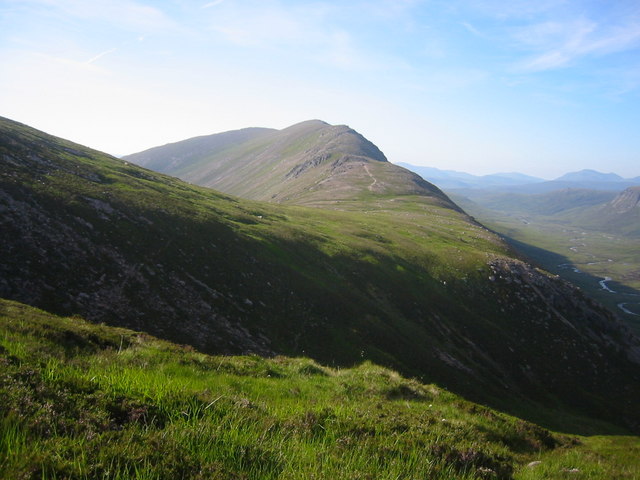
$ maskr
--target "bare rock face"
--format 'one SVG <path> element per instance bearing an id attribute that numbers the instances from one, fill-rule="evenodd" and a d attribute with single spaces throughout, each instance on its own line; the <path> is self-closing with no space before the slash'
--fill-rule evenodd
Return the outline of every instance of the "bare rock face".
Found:
<path id="1" fill-rule="evenodd" d="M 640 214 L 640 186 L 636 187 L 631 187 L 624 190 L 615 198 L 610 202 L 610 207 L 618 213 L 626 213 L 635 210 Z"/>

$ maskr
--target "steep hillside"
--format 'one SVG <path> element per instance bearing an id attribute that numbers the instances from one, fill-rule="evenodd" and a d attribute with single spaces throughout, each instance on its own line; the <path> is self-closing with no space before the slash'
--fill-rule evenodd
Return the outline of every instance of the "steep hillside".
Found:
<path id="1" fill-rule="evenodd" d="M 636 238 L 640 237 L 640 186 L 628 188 L 621 192 L 613 199 L 608 203 L 591 208 L 579 213 L 571 221 L 575 224 L 603 231 L 616 232 Z"/>
<path id="2" fill-rule="evenodd" d="M 431 197 L 440 203 L 455 208 L 441 191 L 415 174 L 388 162 L 385 156 L 375 145 L 347 126 L 333 126 L 318 120 L 312 120 L 278 131 L 241 141 L 232 146 L 217 139 L 226 139 L 239 132 L 230 132 L 209 136 L 209 150 L 191 156 L 192 139 L 123 157 L 128 161 L 179 177 L 186 181 L 250 199 L 292 204 L 320 206 L 334 205 L 342 200 L 365 199 L 372 196 L 397 195 L 422 195 Z M 180 155 L 189 156 L 189 160 L 178 164 L 170 159 Z"/>
<path id="3" fill-rule="evenodd" d="M 499 479 L 564 478 L 568 470 L 587 478 L 633 478 L 640 474 L 640 440 L 629 437 L 568 437 L 466 401 L 434 385 L 426 385 L 367 362 L 352 369 L 332 369 L 304 358 L 212 357 L 128 330 L 90 324 L 78 318 L 60 318 L 15 302 L 0 301 L 0 480 L 57 478 L 86 479 L 108 478 L 119 479 L 351 479 L 360 478 Z"/>
<path id="4" fill-rule="evenodd" d="M 590 417 L 637 429 L 640 422 L 636 401 L 640 393 L 639 342 L 607 311 L 567 284 L 512 258 L 501 239 L 474 222 L 439 195 L 376 195 L 345 210 L 292 207 L 238 199 L 152 172 L 2 118 L 0 122 L 0 209 L 3 233 L 0 244 L 0 296 L 64 314 L 80 314 L 92 321 L 135 328 L 213 353 L 303 354 L 330 365 L 343 366 L 371 360 L 522 415 L 569 429 L 592 429 Z"/>

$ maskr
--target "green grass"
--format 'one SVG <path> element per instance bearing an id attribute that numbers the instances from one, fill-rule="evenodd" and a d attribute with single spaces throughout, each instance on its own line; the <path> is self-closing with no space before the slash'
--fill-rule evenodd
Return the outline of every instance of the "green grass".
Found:
<path id="1" fill-rule="evenodd" d="M 559 434 L 467 401 L 436 386 L 423 384 L 368 362 L 346 369 L 332 369 L 305 358 L 241 356 L 237 357 L 210 356 L 128 330 L 89 324 L 78 318 L 57 317 L 14 302 L 0 302 L 0 478 L 77 479 L 114 478 L 166 479 L 185 478 L 307 479 L 311 478 L 386 479 L 430 478 L 434 479 L 551 478 L 567 466 L 578 466 L 587 478 L 631 478 L 640 473 L 637 437 L 574 437 Z M 542 464 L 534 470 L 525 465 L 540 458 Z"/>
<path id="2" fill-rule="evenodd" d="M 599 480 L 599 479 L 624 480 L 637 479 L 639 474 L 640 444 L 638 437 L 613 436 L 613 437 L 594 436 L 586 438 L 580 438 L 580 444 L 569 448 L 562 448 L 540 454 L 538 458 L 539 464 L 525 467 L 520 469 L 515 478 L 519 480 L 538 479 L 570 479 L 575 478 Z"/>
<path id="3" fill-rule="evenodd" d="M 370 162 L 370 173 L 379 181 L 402 187 L 382 193 L 368 190 L 372 178 L 365 175 L 361 198 L 331 199 L 317 209 L 249 201 L 188 184 L 5 120 L 0 120 L 0 191 L 4 234 L 0 243 L 0 287 L 6 296 L 63 315 L 80 314 L 92 321 L 133 328 L 210 353 L 276 353 L 308 357 L 333 368 L 351 367 L 367 360 L 540 423 L 578 433 L 608 433 L 624 431 L 638 414 L 629 401 L 638 397 L 637 369 L 618 350 L 628 348 L 627 340 L 611 319 L 562 283 L 513 261 L 509 247 L 496 235 L 472 221 L 426 185 L 416 193 L 408 182 L 392 182 L 394 171 L 387 162 Z M 46 374 L 60 375 L 52 363 Z M 136 380 L 134 374 L 123 376 L 129 382 Z M 120 372 L 111 373 L 116 384 Z M 111 349 L 120 349 L 118 338 Z M 142 383 L 162 381 L 146 378 Z"/>

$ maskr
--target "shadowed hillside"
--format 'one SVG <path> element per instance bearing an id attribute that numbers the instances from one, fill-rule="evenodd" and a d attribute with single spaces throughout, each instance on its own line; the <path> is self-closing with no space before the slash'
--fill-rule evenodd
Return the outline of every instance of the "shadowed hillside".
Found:
<path id="1" fill-rule="evenodd" d="M 368 184 L 361 199 L 344 200 L 345 210 L 306 208 L 245 200 L 182 182 L 4 119 L 0 123 L 2 241 L 0 245 L 0 295 L 62 314 L 82 314 L 92 321 L 134 328 L 214 353 L 303 354 L 333 366 L 351 365 L 368 360 L 438 384 L 465 395 L 558 427 L 583 431 L 610 427 L 592 423 L 593 417 L 632 429 L 638 427 L 638 341 L 608 312 L 571 286 L 513 258 L 501 239 L 467 217 L 437 191 L 412 193 L 417 188 L 430 190 L 429 184 L 408 184 L 402 193 L 369 195 Z M 358 165 L 389 164 L 381 159 L 357 160 Z"/>

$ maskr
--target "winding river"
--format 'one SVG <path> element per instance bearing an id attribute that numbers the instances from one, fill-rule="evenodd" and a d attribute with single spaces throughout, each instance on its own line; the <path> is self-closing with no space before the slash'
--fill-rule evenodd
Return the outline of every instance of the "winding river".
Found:
<path id="1" fill-rule="evenodd" d="M 612 281 L 611 277 L 606 276 L 598 282 L 601 288 L 609 293 L 633 297 L 639 297 L 640 295 L 636 294 L 628 293 L 620 293 L 611 289 L 606 283 Z M 634 312 L 625 307 L 628 305 L 640 305 L 640 302 L 622 302 L 617 304 L 617 306 L 620 310 L 626 314 L 636 316 L 640 316 L 640 314 Z M 570 269 L 576 273 L 583 273 L 576 267 L 572 264 L 568 263 L 558 265 L 558 268 L 565 269 Z"/>

